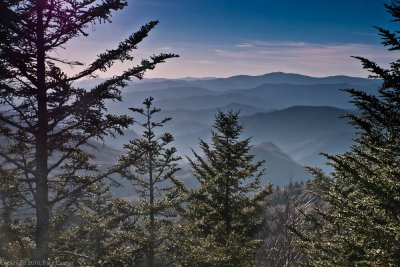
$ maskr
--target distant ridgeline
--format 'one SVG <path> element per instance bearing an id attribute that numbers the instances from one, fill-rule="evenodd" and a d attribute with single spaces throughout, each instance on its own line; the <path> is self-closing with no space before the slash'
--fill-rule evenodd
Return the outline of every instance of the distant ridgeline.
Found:
<path id="1" fill-rule="evenodd" d="M 285 185 L 292 181 L 308 180 L 311 176 L 306 173 L 303 166 L 316 166 L 329 171 L 329 167 L 325 165 L 326 159 L 318 153 L 324 152 L 335 154 L 348 150 L 354 137 L 353 130 L 341 116 L 353 112 L 353 107 L 343 89 L 353 88 L 375 94 L 382 81 L 377 80 L 344 76 L 336 76 L 317 78 L 297 74 L 271 73 L 259 76 L 235 76 L 227 78 L 148 79 L 132 83 L 124 94 L 123 102 L 113 102 L 108 104 L 110 111 L 119 114 L 126 114 L 129 107 L 139 107 L 145 98 L 153 96 L 156 106 L 162 109 L 163 116 L 172 117 L 171 121 L 164 126 L 164 130 L 171 132 L 175 138 L 174 144 L 180 155 L 189 155 L 198 145 L 198 138 L 209 140 L 211 124 L 218 109 L 225 111 L 231 110 L 236 111 L 240 110 L 241 121 L 245 127 L 244 136 L 252 138 L 253 152 L 258 159 L 265 159 L 268 170 L 266 179 L 276 185 Z M 124 136 L 106 139 L 104 148 L 99 155 L 113 153 L 138 135 L 134 125 Z M 183 166 L 182 176 L 186 177 L 190 185 L 189 171 L 185 170 L 185 162 L 182 162 Z M 92 80 L 81 81 L 81 86 L 90 86 Z M 101 156 L 110 160 L 116 157 Z"/>

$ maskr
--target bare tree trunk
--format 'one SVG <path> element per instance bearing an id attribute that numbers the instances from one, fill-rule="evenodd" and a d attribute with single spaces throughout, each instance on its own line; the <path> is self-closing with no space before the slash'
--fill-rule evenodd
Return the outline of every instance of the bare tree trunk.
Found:
<path id="1" fill-rule="evenodd" d="M 49 220 L 50 210 L 48 198 L 48 159 L 47 138 L 48 122 L 47 99 L 45 72 L 45 45 L 44 34 L 43 9 L 46 2 L 45 0 L 37 0 L 37 25 L 36 29 L 37 41 L 37 90 L 38 126 L 35 137 L 36 141 L 36 152 L 35 156 L 36 164 L 36 172 L 35 176 L 36 180 L 36 191 L 35 195 L 36 209 L 36 225 L 35 240 L 36 246 L 33 257 L 35 261 L 40 262 L 42 267 L 44 264 L 46 267 L 49 254 Z"/>

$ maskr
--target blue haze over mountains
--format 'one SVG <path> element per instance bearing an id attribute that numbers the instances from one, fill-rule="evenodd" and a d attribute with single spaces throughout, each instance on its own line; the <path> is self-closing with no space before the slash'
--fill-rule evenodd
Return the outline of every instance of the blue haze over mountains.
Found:
<path id="1" fill-rule="evenodd" d="M 192 157 L 191 148 L 200 153 L 198 146 L 199 138 L 209 141 L 214 115 L 218 110 L 240 110 L 241 118 L 244 128 L 243 137 L 251 137 L 255 158 L 266 160 L 267 173 L 266 180 L 276 185 L 284 185 L 292 181 L 308 180 L 310 176 L 302 166 L 314 166 L 329 171 L 324 157 L 318 154 L 322 152 L 334 154 L 341 153 L 349 149 L 356 130 L 347 124 L 346 119 L 338 118 L 355 110 L 350 101 L 349 95 L 341 89 L 354 88 L 375 94 L 381 82 L 378 80 L 340 76 L 317 78 L 295 74 L 279 73 L 271 73 L 260 76 L 236 76 L 228 78 L 180 79 L 175 80 L 161 79 L 151 79 L 133 83 L 123 91 L 123 102 L 108 103 L 109 111 L 121 114 L 129 114 L 128 107 L 141 107 L 143 100 L 147 97 L 153 96 L 155 106 L 162 109 L 161 117 L 172 117 L 172 121 L 168 122 L 162 130 L 171 132 L 175 138 L 174 144 L 181 155 Z M 138 137 L 137 127 L 133 125 L 124 135 L 115 139 L 107 138 L 100 154 L 107 154 L 109 148 L 113 154 L 131 139 Z M 180 174 L 187 184 L 191 184 L 191 174 L 184 159 L 182 163 L 183 169 Z M 87 86 L 91 81 L 84 81 L 81 86 Z"/>

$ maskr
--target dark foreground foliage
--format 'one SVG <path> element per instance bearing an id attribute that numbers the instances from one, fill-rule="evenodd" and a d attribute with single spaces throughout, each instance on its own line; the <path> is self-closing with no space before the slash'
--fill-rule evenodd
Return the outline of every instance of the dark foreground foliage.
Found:
<path id="1" fill-rule="evenodd" d="M 56 213 L 73 207 L 78 210 L 82 201 L 98 193 L 97 189 L 104 183 L 104 179 L 114 173 L 115 169 L 100 169 L 91 161 L 92 155 L 86 151 L 90 144 L 89 140 L 119 133 L 133 122 L 130 117 L 109 114 L 105 108 L 105 101 L 121 101 L 121 90 L 131 78 L 142 78 L 145 72 L 154 68 L 159 63 L 176 55 L 170 54 L 153 55 L 149 60 L 143 60 L 120 74 L 89 89 L 85 89 L 75 86 L 74 82 L 82 78 L 93 78 L 100 72 L 105 72 L 116 62 L 128 62 L 133 60 L 132 53 L 158 22 L 152 21 L 120 43 L 117 48 L 109 50 L 101 54 L 91 63 L 85 66 L 80 62 L 70 61 L 57 57 L 57 50 L 76 37 L 88 35 L 87 29 L 96 24 L 109 22 L 113 12 L 123 9 L 128 3 L 123 0 L 109 0 L 105 1 L 85 0 L 78 1 L 42 0 L 0 0 L 0 131 L 1 137 L 0 156 L 2 172 L 6 174 L 1 182 L 6 184 L 2 189 L 4 200 L 0 205 L 0 209 L 5 212 L 1 222 L 6 230 L 8 244 L 1 246 L 0 256 L 6 260 L 30 259 L 47 266 L 49 258 L 65 252 L 61 249 L 56 249 L 53 243 L 57 230 L 53 221 L 61 219 Z M 62 70 L 62 66 L 74 66 L 80 70 L 76 74 L 68 75 Z"/>
<path id="2" fill-rule="evenodd" d="M 309 266 L 400 266 L 400 258 L 400 132 L 400 61 L 393 62 L 388 69 L 383 68 L 368 59 L 357 57 L 370 72 L 372 77 L 382 79 L 383 83 L 377 95 L 369 95 L 361 91 L 350 89 L 345 90 L 350 94 L 352 101 L 359 111 L 357 115 L 351 114 L 346 116 L 357 131 L 355 144 L 349 152 L 337 156 L 326 155 L 334 169 L 332 176 L 328 176 L 316 169 L 311 170 L 314 175 L 315 193 L 327 203 L 326 209 L 318 209 L 308 218 L 314 223 L 315 229 L 308 234 L 299 234 L 302 240 L 301 244 L 308 256 L 305 264 Z M 390 51 L 396 51 L 400 49 L 400 42 L 398 33 L 378 28 L 384 44 Z M 395 1 L 385 6 L 393 16 L 395 21 L 400 20 L 400 1 Z"/>

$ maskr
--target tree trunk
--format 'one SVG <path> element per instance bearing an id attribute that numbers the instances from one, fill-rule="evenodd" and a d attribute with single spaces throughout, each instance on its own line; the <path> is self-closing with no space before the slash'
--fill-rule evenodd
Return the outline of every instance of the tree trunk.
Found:
<path id="1" fill-rule="evenodd" d="M 149 267 L 154 267 L 154 257 L 155 237 L 155 223 L 154 204 L 154 191 L 153 193 L 154 188 L 152 182 L 153 184 L 152 174 L 149 176 L 151 177 L 150 180 L 150 231 L 149 236 L 150 240 L 149 245 L 149 256 L 148 254 L 149 262 Z"/>
<path id="2" fill-rule="evenodd" d="M 225 183 L 225 187 L 224 208 L 225 225 L 226 229 L 226 237 L 229 237 L 231 233 L 231 227 L 232 221 L 231 217 L 232 217 L 230 205 L 230 200 L 231 196 L 230 187 L 232 182 L 231 179 L 231 175 L 229 175 L 225 178 L 226 179 Z M 231 158 L 232 156 L 231 154 L 232 152 L 230 148 L 230 140 L 228 136 L 226 136 L 226 143 L 228 147 L 226 148 L 228 149 L 226 157 L 226 169 L 233 168 L 236 166 L 233 166 Z M 230 174 L 230 170 L 227 170 L 229 174 Z"/>
<path id="3" fill-rule="evenodd" d="M 155 226 L 154 195 L 154 191 L 153 170 L 153 155 L 151 151 L 149 154 L 149 181 L 150 189 L 149 187 L 150 201 L 150 228 L 149 239 L 150 237 L 148 256 L 149 263 L 149 267 L 154 267 L 154 258 L 155 236 Z M 151 132 L 150 114 L 148 112 L 148 131 Z M 152 142 L 152 138 L 149 134 L 148 143 L 151 147 Z"/>
<path id="4" fill-rule="evenodd" d="M 37 0 L 37 26 L 36 30 L 37 40 L 37 90 L 38 126 L 35 137 L 36 143 L 36 152 L 35 156 L 36 164 L 36 190 L 35 194 L 36 210 L 36 224 L 35 239 L 36 247 L 34 253 L 33 258 L 38 264 L 36 265 L 46 266 L 48 265 L 47 261 L 49 257 L 49 224 L 50 210 L 48 198 L 48 157 L 47 140 L 48 122 L 47 99 L 47 95 L 45 73 L 45 45 L 44 34 L 43 11 L 46 1 L 44 0 Z"/>

